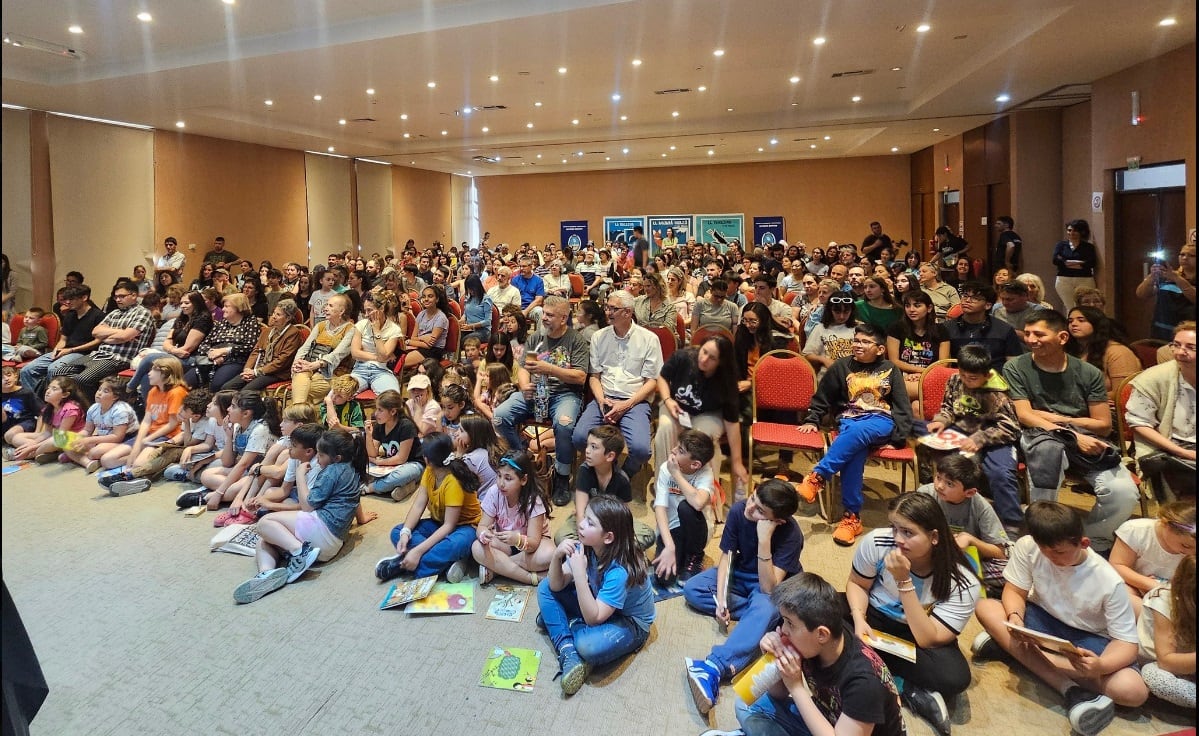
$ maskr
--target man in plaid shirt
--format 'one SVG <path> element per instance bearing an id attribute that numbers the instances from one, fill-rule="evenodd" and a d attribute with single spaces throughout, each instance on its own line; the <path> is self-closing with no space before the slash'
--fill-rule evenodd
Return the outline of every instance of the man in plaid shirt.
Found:
<path id="1" fill-rule="evenodd" d="M 93 395 L 101 380 L 129 367 L 131 359 L 142 349 L 151 344 L 155 333 L 154 320 L 149 310 L 139 304 L 137 291 L 124 281 L 112 292 L 118 308 L 106 315 L 93 331 L 93 337 L 100 340 L 100 345 L 83 361 L 53 366 L 52 376 L 73 375 L 87 397 Z"/>

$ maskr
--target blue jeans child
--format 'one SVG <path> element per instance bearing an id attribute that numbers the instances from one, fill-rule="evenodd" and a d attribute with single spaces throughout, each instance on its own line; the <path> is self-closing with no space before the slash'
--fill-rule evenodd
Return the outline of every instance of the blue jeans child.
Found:
<path id="1" fill-rule="evenodd" d="M 589 665 L 598 666 L 614 661 L 641 648 L 648 639 L 649 632 L 643 629 L 632 619 L 615 610 L 605 622 L 590 626 L 584 621 L 573 582 L 557 592 L 551 590 L 548 577 L 540 582 L 537 591 L 541 618 L 556 651 L 560 652 L 563 645 L 573 642 L 579 657 Z"/>
<path id="2" fill-rule="evenodd" d="M 759 643 L 764 635 L 775 628 L 781 619 L 768 593 L 761 590 L 757 573 L 749 573 L 735 569 L 727 595 L 727 605 L 731 618 L 739 622 L 723 643 L 714 646 L 706 659 L 716 665 L 723 678 L 745 669 L 759 654 Z M 714 616 L 718 568 L 708 568 L 685 583 L 683 592 L 687 605 L 709 616 Z"/>
<path id="3" fill-rule="evenodd" d="M 470 557 L 470 548 L 476 538 L 476 528 L 472 525 L 458 525 L 447 536 L 438 542 L 423 555 L 414 573 L 417 578 L 444 573 L 453 563 Z M 424 542 L 442 525 L 433 518 L 423 518 L 412 531 L 408 549 L 410 550 Z M 390 534 L 393 548 L 399 540 L 402 524 L 393 528 Z"/>
<path id="4" fill-rule="evenodd" d="M 831 443 L 826 454 L 812 470 L 828 481 L 840 471 L 843 507 L 847 511 L 859 516 L 863 505 L 862 490 L 865 464 L 872 449 L 885 444 L 890 440 L 894 429 L 894 422 L 889 416 L 882 414 L 867 414 L 862 416 L 842 418 L 839 423 L 838 435 Z"/>

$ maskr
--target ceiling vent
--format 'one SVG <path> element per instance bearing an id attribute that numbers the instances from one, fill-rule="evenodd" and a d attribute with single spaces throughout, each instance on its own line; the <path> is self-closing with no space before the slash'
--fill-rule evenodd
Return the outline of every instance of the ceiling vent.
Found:
<path id="1" fill-rule="evenodd" d="M 499 159 L 491 157 L 485 156 L 472 156 L 472 160 L 479 163 L 488 163 L 493 164 L 499 162 Z"/>
<path id="2" fill-rule="evenodd" d="M 690 88 L 671 88 L 673 89 L 656 90 L 653 94 L 660 95 L 668 95 L 681 94 L 688 93 L 692 91 Z"/>
<path id="3" fill-rule="evenodd" d="M 708 149 L 717 147 L 718 144 L 714 143 L 703 144 L 693 145 L 693 148 L 702 149 Z"/>
<path id="4" fill-rule="evenodd" d="M 479 106 L 474 108 L 475 111 L 500 111 L 508 109 L 506 105 L 486 105 L 484 106 Z"/>
<path id="5" fill-rule="evenodd" d="M 831 78 L 837 78 L 856 77 L 870 75 L 874 73 L 875 69 L 860 69 L 858 70 L 854 70 L 832 73 Z"/>
<path id="6" fill-rule="evenodd" d="M 19 34 L 4 32 L 3 37 L 3 43 L 18 48 L 24 48 L 39 51 L 61 57 L 77 60 L 83 60 L 86 55 L 81 51 L 56 43 Z"/>
<path id="7" fill-rule="evenodd" d="M 377 122 L 376 119 L 367 117 L 351 119 L 350 118 L 349 122 L 354 123 L 372 123 Z"/>
<path id="8" fill-rule="evenodd" d="M 791 139 L 795 142 L 806 142 L 813 141 L 817 140 L 817 137 L 806 137 L 802 138 Z"/>

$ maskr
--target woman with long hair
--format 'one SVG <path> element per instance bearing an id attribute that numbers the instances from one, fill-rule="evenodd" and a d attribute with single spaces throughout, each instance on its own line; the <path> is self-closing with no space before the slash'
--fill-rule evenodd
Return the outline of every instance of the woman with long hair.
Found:
<path id="1" fill-rule="evenodd" d="M 396 319 L 398 300 L 396 293 L 386 290 L 368 292 L 364 298 L 364 317 L 356 326 L 349 353 L 356 361 L 350 373 L 358 382 L 360 392 L 369 387 L 377 395 L 389 390 L 401 392 L 398 378 L 387 366 L 404 349 L 404 333 Z"/>
<path id="2" fill-rule="evenodd" d="M 423 308 L 416 316 L 416 335 L 405 344 L 408 349 L 403 358 L 403 367 L 411 368 L 430 358 L 438 360 L 444 357 L 449 328 L 449 320 L 452 315 L 444 290 L 440 286 L 434 285 L 425 287 L 421 292 L 421 303 Z"/>
<path id="3" fill-rule="evenodd" d="M 758 302 L 750 302 L 743 308 L 741 318 L 734 337 L 734 350 L 740 418 L 747 424 L 752 420 L 752 383 L 756 365 L 760 358 L 773 350 L 786 348 L 789 341 L 776 334 L 783 328 L 773 318 L 768 307 Z M 761 419 L 769 421 L 798 422 L 798 415 L 774 414 L 762 412 Z M 793 454 L 785 450 L 780 452 L 779 464 L 781 470 L 789 467 Z M 741 451 L 747 455 L 747 441 Z"/>
<path id="4" fill-rule="evenodd" d="M 805 343 L 803 353 L 820 375 L 838 359 L 852 355 L 852 343 L 854 335 L 854 329 L 858 321 L 854 315 L 854 301 L 851 296 L 841 293 L 830 297 L 821 316 L 821 320 Z"/>
<path id="5" fill-rule="evenodd" d="M 922 371 L 935 361 L 950 358 L 950 344 L 945 327 L 936 321 L 932 299 L 921 290 L 907 292 L 903 298 L 903 315 L 887 331 L 887 358 L 903 372 L 909 397 L 913 401 L 919 398 L 919 384 Z"/>
<path id="6" fill-rule="evenodd" d="M 690 323 L 691 315 L 695 299 L 695 295 L 686 289 L 687 280 L 685 268 L 680 266 L 672 266 L 666 272 L 665 278 L 666 292 L 665 297 L 667 302 L 674 306 L 677 313 L 683 317 L 685 323 Z"/>
<path id="7" fill-rule="evenodd" d="M 464 297 L 462 322 L 461 327 L 464 338 L 471 336 L 477 337 L 481 343 L 490 343 L 493 306 L 491 299 L 485 293 L 482 282 L 478 275 L 470 274 L 463 281 L 463 287 L 461 293 Z"/>
<path id="8" fill-rule="evenodd" d="M 1135 353 L 1124 343 L 1122 330 L 1100 310 L 1090 307 L 1075 307 L 1068 312 L 1068 328 L 1071 338 L 1065 347 L 1068 353 L 1101 370 L 1110 401 L 1114 401 L 1116 391 L 1125 379 L 1141 370 L 1141 364 Z"/>
<path id="9" fill-rule="evenodd" d="M 590 340 L 591 336 L 600 329 L 607 326 L 607 317 L 603 308 L 596 301 L 585 299 L 577 303 L 574 313 L 574 327 L 584 339 Z"/>
<path id="10" fill-rule="evenodd" d="M 527 339 L 530 325 L 527 317 L 517 305 L 507 305 L 501 312 L 499 331 L 495 337 L 496 342 L 503 341 L 509 343 L 509 350 L 516 365 L 523 365 L 524 361 L 525 343 Z"/>
<path id="11" fill-rule="evenodd" d="M 216 267 L 211 263 L 203 263 L 201 267 L 199 275 L 190 284 L 189 291 L 200 291 L 213 286 L 213 275 Z"/>
<path id="12" fill-rule="evenodd" d="M 155 280 L 155 291 L 165 300 L 169 287 L 179 282 L 174 271 L 169 270 L 165 270 L 157 273 Z"/>
<path id="13" fill-rule="evenodd" d="M 194 356 L 201 343 L 213 329 L 214 321 L 200 292 L 192 291 L 185 294 L 181 302 L 181 313 L 164 341 L 161 351 L 149 351 L 141 355 L 134 373 L 128 384 L 130 396 L 139 395 L 144 400 L 150 389 L 149 374 L 153 361 L 159 358 L 173 357 L 179 360 L 186 370 L 194 366 Z"/>
<path id="14" fill-rule="evenodd" d="M 249 277 L 243 281 L 241 292 L 248 300 L 253 317 L 264 323 L 267 321 L 269 314 L 266 297 L 263 291 L 263 287 L 257 278 Z"/>
<path id="15" fill-rule="evenodd" d="M 665 327 L 674 330 L 677 312 L 673 305 L 666 299 L 665 285 L 660 274 L 652 271 L 646 271 L 642 277 L 643 293 L 634 300 L 634 315 L 637 323 L 644 327 Z"/>
<path id="16" fill-rule="evenodd" d="M 899 319 L 901 311 L 897 306 L 885 281 L 875 276 L 868 276 L 862 282 L 863 294 L 864 298 L 855 301 L 855 312 L 859 321 L 874 324 L 884 331 L 888 329 Z"/>

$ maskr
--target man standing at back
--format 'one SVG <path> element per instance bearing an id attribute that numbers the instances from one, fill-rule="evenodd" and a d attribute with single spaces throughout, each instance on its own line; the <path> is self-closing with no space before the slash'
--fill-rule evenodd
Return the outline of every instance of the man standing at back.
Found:
<path id="1" fill-rule="evenodd" d="M 173 273 L 177 281 L 181 280 L 186 258 L 183 253 L 178 252 L 178 246 L 176 238 L 172 236 L 168 236 L 164 241 L 165 254 L 156 259 L 155 266 L 155 275 L 159 274 L 165 271 Z"/>
<path id="2" fill-rule="evenodd" d="M 233 263 L 240 260 L 239 256 L 232 252 L 225 249 L 225 239 L 221 236 L 217 236 L 214 240 L 213 248 L 206 253 L 203 259 L 203 263 L 210 263 L 215 266 L 219 266 Z"/>
<path id="3" fill-rule="evenodd" d="M 993 270 L 1008 268 L 1013 278 L 1019 273 L 1022 244 L 1021 238 L 1014 230 L 1014 219 L 1007 215 L 996 218 L 996 228 L 999 233 L 991 254 L 991 266 Z"/>
<path id="4" fill-rule="evenodd" d="M 633 241 L 631 246 L 634 256 L 634 266 L 639 267 L 644 269 L 650 261 L 650 245 L 645 237 L 643 227 L 639 225 L 635 225 L 633 229 Z"/>

